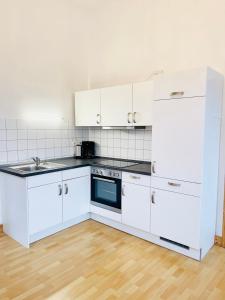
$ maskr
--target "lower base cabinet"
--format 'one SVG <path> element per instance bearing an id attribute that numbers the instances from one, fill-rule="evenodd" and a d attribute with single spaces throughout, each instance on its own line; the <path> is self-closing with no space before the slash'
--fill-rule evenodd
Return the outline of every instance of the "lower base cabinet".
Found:
<path id="1" fill-rule="evenodd" d="M 62 190 L 61 183 L 53 183 L 51 184 L 45 185 L 28 189 L 29 217 L 29 234 L 31 235 L 47 229 L 58 224 L 62 223 Z"/>
<path id="2" fill-rule="evenodd" d="M 126 182 L 123 185 L 122 208 L 122 223 L 141 230 L 148 232 L 150 232 L 150 208 L 151 204 L 150 195 L 150 187 L 143 186 Z"/>
<path id="3" fill-rule="evenodd" d="M 81 177 L 69 180 L 63 181 L 63 222 L 65 222 L 80 216 L 89 212 L 90 210 L 90 176 L 83 176 L 85 177 Z"/>
<path id="4" fill-rule="evenodd" d="M 89 213 L 90 209 L 90 170 L 88 166 L 83 168 L 75 169 L 35 176 L 28 178 L 28 187 L 27 192 L 28 202 L 28 232 L 30 236 L 40 233 L 46 230 L 48 230 L 57 225 L 63 224 L 76 218 Z"/>
<path id="5" fill-rule="evenodd" d="M 200 245 L 200 198 L 198 197 L 171 192 L 158 189 L 152 189 L 151 194 L 152 199 L 151 212 L 151 233 L 161 237 L 172 241 L 195 249 L 199 249 Z"/>

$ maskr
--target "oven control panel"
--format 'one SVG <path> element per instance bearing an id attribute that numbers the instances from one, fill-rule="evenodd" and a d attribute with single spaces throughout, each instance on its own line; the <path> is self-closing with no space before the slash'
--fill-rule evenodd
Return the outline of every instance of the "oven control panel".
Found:
<path id="1" fill-rule="evenodd" d="M 108 177 L 120 179 L 122 178 L 122 172 L 117 170 L 109 169 L 100 168 L 96 167 L 92 167 L 91 170 L 91 174 L 94 174 L 95 175 Z"/>

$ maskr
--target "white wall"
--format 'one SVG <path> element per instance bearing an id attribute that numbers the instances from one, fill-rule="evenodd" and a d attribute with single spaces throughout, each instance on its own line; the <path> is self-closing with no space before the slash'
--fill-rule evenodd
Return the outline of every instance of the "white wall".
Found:
<path id="1" fill-rule="evenodd" d="M 85 28 L 82 26 L 85 19 L 83 12 L 79 7 L 75 7 L 70 0 L 22 0 L 18 1 L 10 0 L 0 0 L 0 108 L 0 118 L 14 118 L 19 119 L 23 118 L 48 119 L 60 118 L 73 119 L 73 109 L 72 92 L 76 89 L 84 88 L 87 84 L 87 60 L 85 40 Z"/>

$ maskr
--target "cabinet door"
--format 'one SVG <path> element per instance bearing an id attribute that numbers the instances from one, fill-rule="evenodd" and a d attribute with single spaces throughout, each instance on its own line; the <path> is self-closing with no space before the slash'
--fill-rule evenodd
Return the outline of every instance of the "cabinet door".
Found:
<path id="1" fill-rule="evenodd" d="M 133 84 L 133 119 L 134 125 L 139 126 L 148 126 L 152 125 L 152 111 L 153 91 L 153 81 L 145 81 L 147 82 L 142 82 Z"/>
<path id="2" fill-rule="evenodd" d="M 89 212 L 90 210 L 90 176 L 84 176 L 86 177 L 82 177 L 69 180 L 63 182 L 63 193 L 64 191 L 63 198 L 63 222 L 67 221 L 80 216 Z"/>
<path id="3" fill-rule="evenodd" d="M 194 98 L 188 99 L 183 99 L 165 100 L 157 101 L 153 101 L 153 128 L 152 145 L 153 175 L 159 177 L 168 178 L 199 183 L 201 183 L 202 179 L 203 144 L 204 132 L 204 114 L 205 102 L 204 98 Z"/>
<path id="4" fill-rule="evenodd" d="M 155 100 L 164 99 L 179 98 L 184 97 L 184 98 L 200 96 L 205 96 L 206 94 L 207 72 L 207 68 L 202 68 L 200 69 L 195 69 L 182 72 L 178 72 L 171 74 L 162 74 L 159 78 L 155 80 L 154 85 L 154 96 L 153 96 Z"/>
<path id="5" fill-rule="evenodd" d="M 200 249 L 200 198 L 196 197 L 172 192 L 155 189 L 152 189 L 151 219 L 151 233 L 156 235 L 170 240 L 196 249 Z"/>
<path id="6" fill-rule="evenodd" d="M 100 90 L 98 89 L 94 89 L 96 90 L 92 90 L 77 92 L 75 94 L 75 122 L 76 126 L 100 126 Z"/>
<path id="7" fill-rule="evenodd" d="M 149 232 L 150 230 L 150 189 L 151 188 L 128 183 L 123 184 L 122 208 L 122 223 L 144 231 Z"/>
<path id="8" fill-rule="evenodd" d="M 28 190 L 29 215 L 29 234 L 31 235 L 39 232 L 61 223 L 62 223 L 62 198 L 61 189 L 62 187 L 60 183 L 54 183 L 46 185 L 32 188 Z"/>
<path id="9" fill-rule="evenodd" d="M 122 86 L 110 87 L 101 89 L 101 126 L 128 126 L 132 125 L 132 85 L 126 85 Z"/>

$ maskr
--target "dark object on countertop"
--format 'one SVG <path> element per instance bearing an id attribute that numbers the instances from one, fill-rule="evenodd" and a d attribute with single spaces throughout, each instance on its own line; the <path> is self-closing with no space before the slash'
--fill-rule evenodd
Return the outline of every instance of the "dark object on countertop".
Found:
<path id="1" fill-rule="evenodd" d="M 95 156 L 95 142 L 91 141 L 84 141 L 82 142 L 81 151 L 81 158 L 83 159 L 87 159 L 94 158 Z"/>

